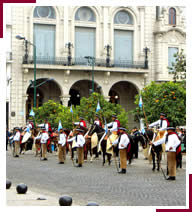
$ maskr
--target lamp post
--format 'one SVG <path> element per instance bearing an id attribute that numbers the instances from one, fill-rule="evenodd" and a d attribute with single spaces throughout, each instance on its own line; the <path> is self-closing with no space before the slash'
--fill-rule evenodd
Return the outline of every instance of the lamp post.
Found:
<path id="1" fill-rule="evenodd" d="M 145 69 L 148 69 L 148 53 L 150 50 L 150 49 L 146 47 L 142 50 L 144 50 L 145 56 Z"/>
<path id="2" fill-rule="evenodd" d="M 33 46 L 33 50 L 34 66 L 34 105 L 33 105 L 36 109 L 36 45 L 35 45 L 29 41 L 25 39 L 26 38 L 19 35 L 18 36 L 17 34 L 16 39 L 20 40 L 24 40 L 25 42 L 25 46 L 26 48 L 28 44 L 32 45 Z M 25 55 L 25 61 L 26 59 L 27 57 L 28 59 L 28 55 L 26 50 Z M 27 48 L 26 49 L 27 51 Z"/>
<path id="3" fill-rule="evenodd" d="M 65 47 L 68 48 L 68 65 L 71 65 L 71 58 L 72 60 L 71 53 L 71 48 L 73 48 L 73 44 L 70 42 L 66 44 Z"/>
<path id="4" fill-rule="evenodd" d="M 106 64 L 106 67 L 110 67 L 110 51 L 112 48 L 109 44 L 107 45 L 103 48 L 107 50 Z"/>
<path id="5" fill-rule="evenodd" d="M 88 60 L 88 64 L 91 64 L 92 66 L 92 94 L 94 91 L 94 71 L 95 61 L 95 57 L 87 56 L 83 57 Z"/>

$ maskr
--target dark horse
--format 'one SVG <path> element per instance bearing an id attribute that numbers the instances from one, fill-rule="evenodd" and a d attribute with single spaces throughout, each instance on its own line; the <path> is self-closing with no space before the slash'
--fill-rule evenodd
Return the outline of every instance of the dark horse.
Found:
<path id="1" fill-rule="evenodd" d="M 162 145 L 155 146 L 153 145 L 152 149 L 151 147 L 151 152 L 152 156 L 153 166 L 152 170 L 154 171 L 156 167 L 155 158 L 156 155 L 157 163 L 157 171 L 160 171 L 160 164 L 162 153 Z M 144 136 L 146 140 L 146 143 L 148 143 L 153 140 L 154 136 L 156 136 L 156 133 L 152 131 L 154 130 L 147 129 L 149 130 L 145 130 Z"/>
<path id="2" fill-rule="evenodd" d="M 100 139 L 104 136 L 105 132 L 105 130 L 98 125 L 97 124 L 93 124 L 90 129 L 88 135 L 88 136 L 92 136 L 96 131 L 98 137 L 98 141 L 100 141 Z M 105 138 L 101 141 L 101 149 L 103 153 L 103 166 L 105 163 L 105 156 L 107 155 L 108 164 L 110 165 L 111 163 L 111 157 L 112 155 L 106 152 L 107 139 L 106 141 Z"/>

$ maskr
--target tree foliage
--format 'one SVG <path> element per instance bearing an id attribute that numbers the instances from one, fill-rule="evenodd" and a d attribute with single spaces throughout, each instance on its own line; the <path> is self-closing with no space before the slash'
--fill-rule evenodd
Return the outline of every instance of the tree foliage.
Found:
<path id="1" fill-rule="evenodd" d="M 127 127 L 128 127 L 128 115 L 122 107 L 122 106 L 118 104 L 114 104 L 107 101 L 105 99 L 103 96 L 97 93 L 93 93 L 89 98 L 82 97 L 80 101 L 80 105 L 75 106 L 77 107 L 72 106 L 73 113 L 70 112 L 70 108 L 64 106 L 59 103 L 55 102 L 52 100 L 50 100 L 42 105 L 41 107 L 34 109 L 36 123 L 43 123 L 45 118 L 47 118 L 50 123 L 53 127 L 58 127 L 58 124 L 61 119 L 62 126 L 65 128 L 73 129 L 73 125 L 72 122 L 76 122 L 79 121 L 79 117 L 82 116 L 88 124 L 92 124 L 94 122 L 94 118 L 95 114 L 99 114 L 101 120 L 104 125 L 105 123 L 105 119 L 107 123 L 111 122 L 112 120 L 111 118 L 112 114 L 116 114 L 122 126 Z M 101 108 L 97 113 L 96 111 L 98 100 Z"/>
<path id="2" fill-rule="evenodd" d="M 180 83 L 168 82 L 160 84 L 158 84 L 154 82 L 152 82 L 152 83 L 145 87 L 141 92 L 141 94 L 143 102 L 144 110 L 139 108 L 138 103 L 139 105 L 139 95 L 136 95 L 135 99 L 136 97 L 135 103 L 137 106 L 135 110 L 134 109 L 133 114 L 135 114 L 136 119 L 144 118 L 145 121 L 144 111 L 146 115 L 148 123 L 151 123 L 159 119 L 159 116 L 161 112 L 166 113 L 167 115 L 168 120 L 170 121 L 172 125 L 181 126 L 181 125 L 185 125 L 186 121 L 186 91 L 182 84 Z"/>
<path id="3" fill-rule="evenodd" d="M 175 61 L 177 62 L 173 63 L 172 62 L 172 66 L 167 68 L 170 70 L 170 74 L 173 74 L 173 78 L 174 82 L 180 81 L 182 80 L 186 80 L 186 57 L 183 51 L 183 49 L 181 49 L 181 51 L 176 53 L 175 55 L 174 53 Z"/>

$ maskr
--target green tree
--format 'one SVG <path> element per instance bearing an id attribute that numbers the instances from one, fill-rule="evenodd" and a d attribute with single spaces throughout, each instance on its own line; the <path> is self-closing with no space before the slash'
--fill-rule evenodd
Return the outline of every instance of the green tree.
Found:
<path id="1" fill-rule="evenodd" d="M 181 51 L 176 53 L 175 55 L 174 53 L 175 61 L 177 62 L 173 63 L 172 62 L 172 66 L 167 68 L 170 70 L 170 74 L 173 74 L 173 78 L 174 82 L 186 80 L 186 57 L 183 51 L 183 49 L 181 49 Z"/>
<path id="2" fill-rule="evenodd" d="M 133 113 L 138 121 L 141 117 L 145 119 L 144 112 L 145 110 L 145 112 L 147 119 L 148 123 L 151 123 L 159 119 L 159 114 L 162 112 L 167 114 L 167 118 L 172 124 L 177 126 L 181 125 L 185 125 L 186 121 L 186 91 L 182 84 L 180 83 L 168 82 L 160 84 L 158 84 L 154 82 L 152 82 L 152 83 L 145 87 L 141 92 L 141 94 L 143 102 L 144 110 L 144 111 L 140 109 L 138 105 L 139 103 L 139 94 L 134 98 L 136 98 L 135 103 L 137 106 Z"/>
<path id="3" fill-rule="evenodd" d="M 50 123 L 52 127 L 57 127 L 60 120 L 61 120 L 62 126 L 66 128 L 72 129 L 73 127 L 72 121 L 73 122 L 79 121 L 79 116 L 83 116 L 86 121 L 90 124 L 94 123 L 94 118 L 95 114 L 100 114 L 99 115 L 104 125 L 106 119 L 106 122 L 111 122 L 112 120 L 111 118 L 112 114 L 116 114 L 122 126 L 127 127 L 128 127 L 128 115 L 122 107 L 121 105 L 111 103 L 105 100 L 103 96 L 97 93 L 92 93 L 92 95 L 88 98 L 82 97 L 80 101 L 80 105 L 75 106 L 77 107 L 72 106 L 73 112 L 73 113 L 70 112 L 70 108 L 62 105 L 53 101 L 54 100 L 50 100 L 42 105 L 41 107 L 34 109 L 35 115 L 36 123 L 43 123 L 45 118 L 47 118 Z M 100 105 L 101 109 L 96 113 L 96 107 L 97 109 L 98 100 Z"/>

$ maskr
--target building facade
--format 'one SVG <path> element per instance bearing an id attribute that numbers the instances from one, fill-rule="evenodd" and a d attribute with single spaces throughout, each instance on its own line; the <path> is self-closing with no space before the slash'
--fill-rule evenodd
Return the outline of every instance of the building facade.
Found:
<path id="1" fill-rule="evenodd" d="M 149 6 L 121 7 L 99 6 L 86 7 L 72 6 L 39 6 L 33 7 L 11 7 L 11 50 L 13 61 L 11 64 L 11 78 L 9 124 L 10 128 L 24 125 L 34 104 L 34 90 L 33 86 L 34 74 L 34 66 L 36 63 L 37 107 L 50 99 L 60 102 L 66 106 L 79 104 L 81 97 L 88 97 L 93 90 L 99 92 L 110 102 L 121 104 L 127 112 L 135 108 L 134 101 L 135 95 L 146 85 L 152 81 L 161 82 L 172 80 L 172 76 L 169 72 L 168 68 L 174 61 L 173 54 L 185 48 L 186 33 L 185 28 L 185 16 L 183 7 L 161 7 Z M 132 128 L 135 124 L 131 113 L 129 116 L 129 124 Z M 36 48 L 36 57 L 34 57 L 34 44 Z M 20 35 L 20 40 L 16 39 Z"/>

